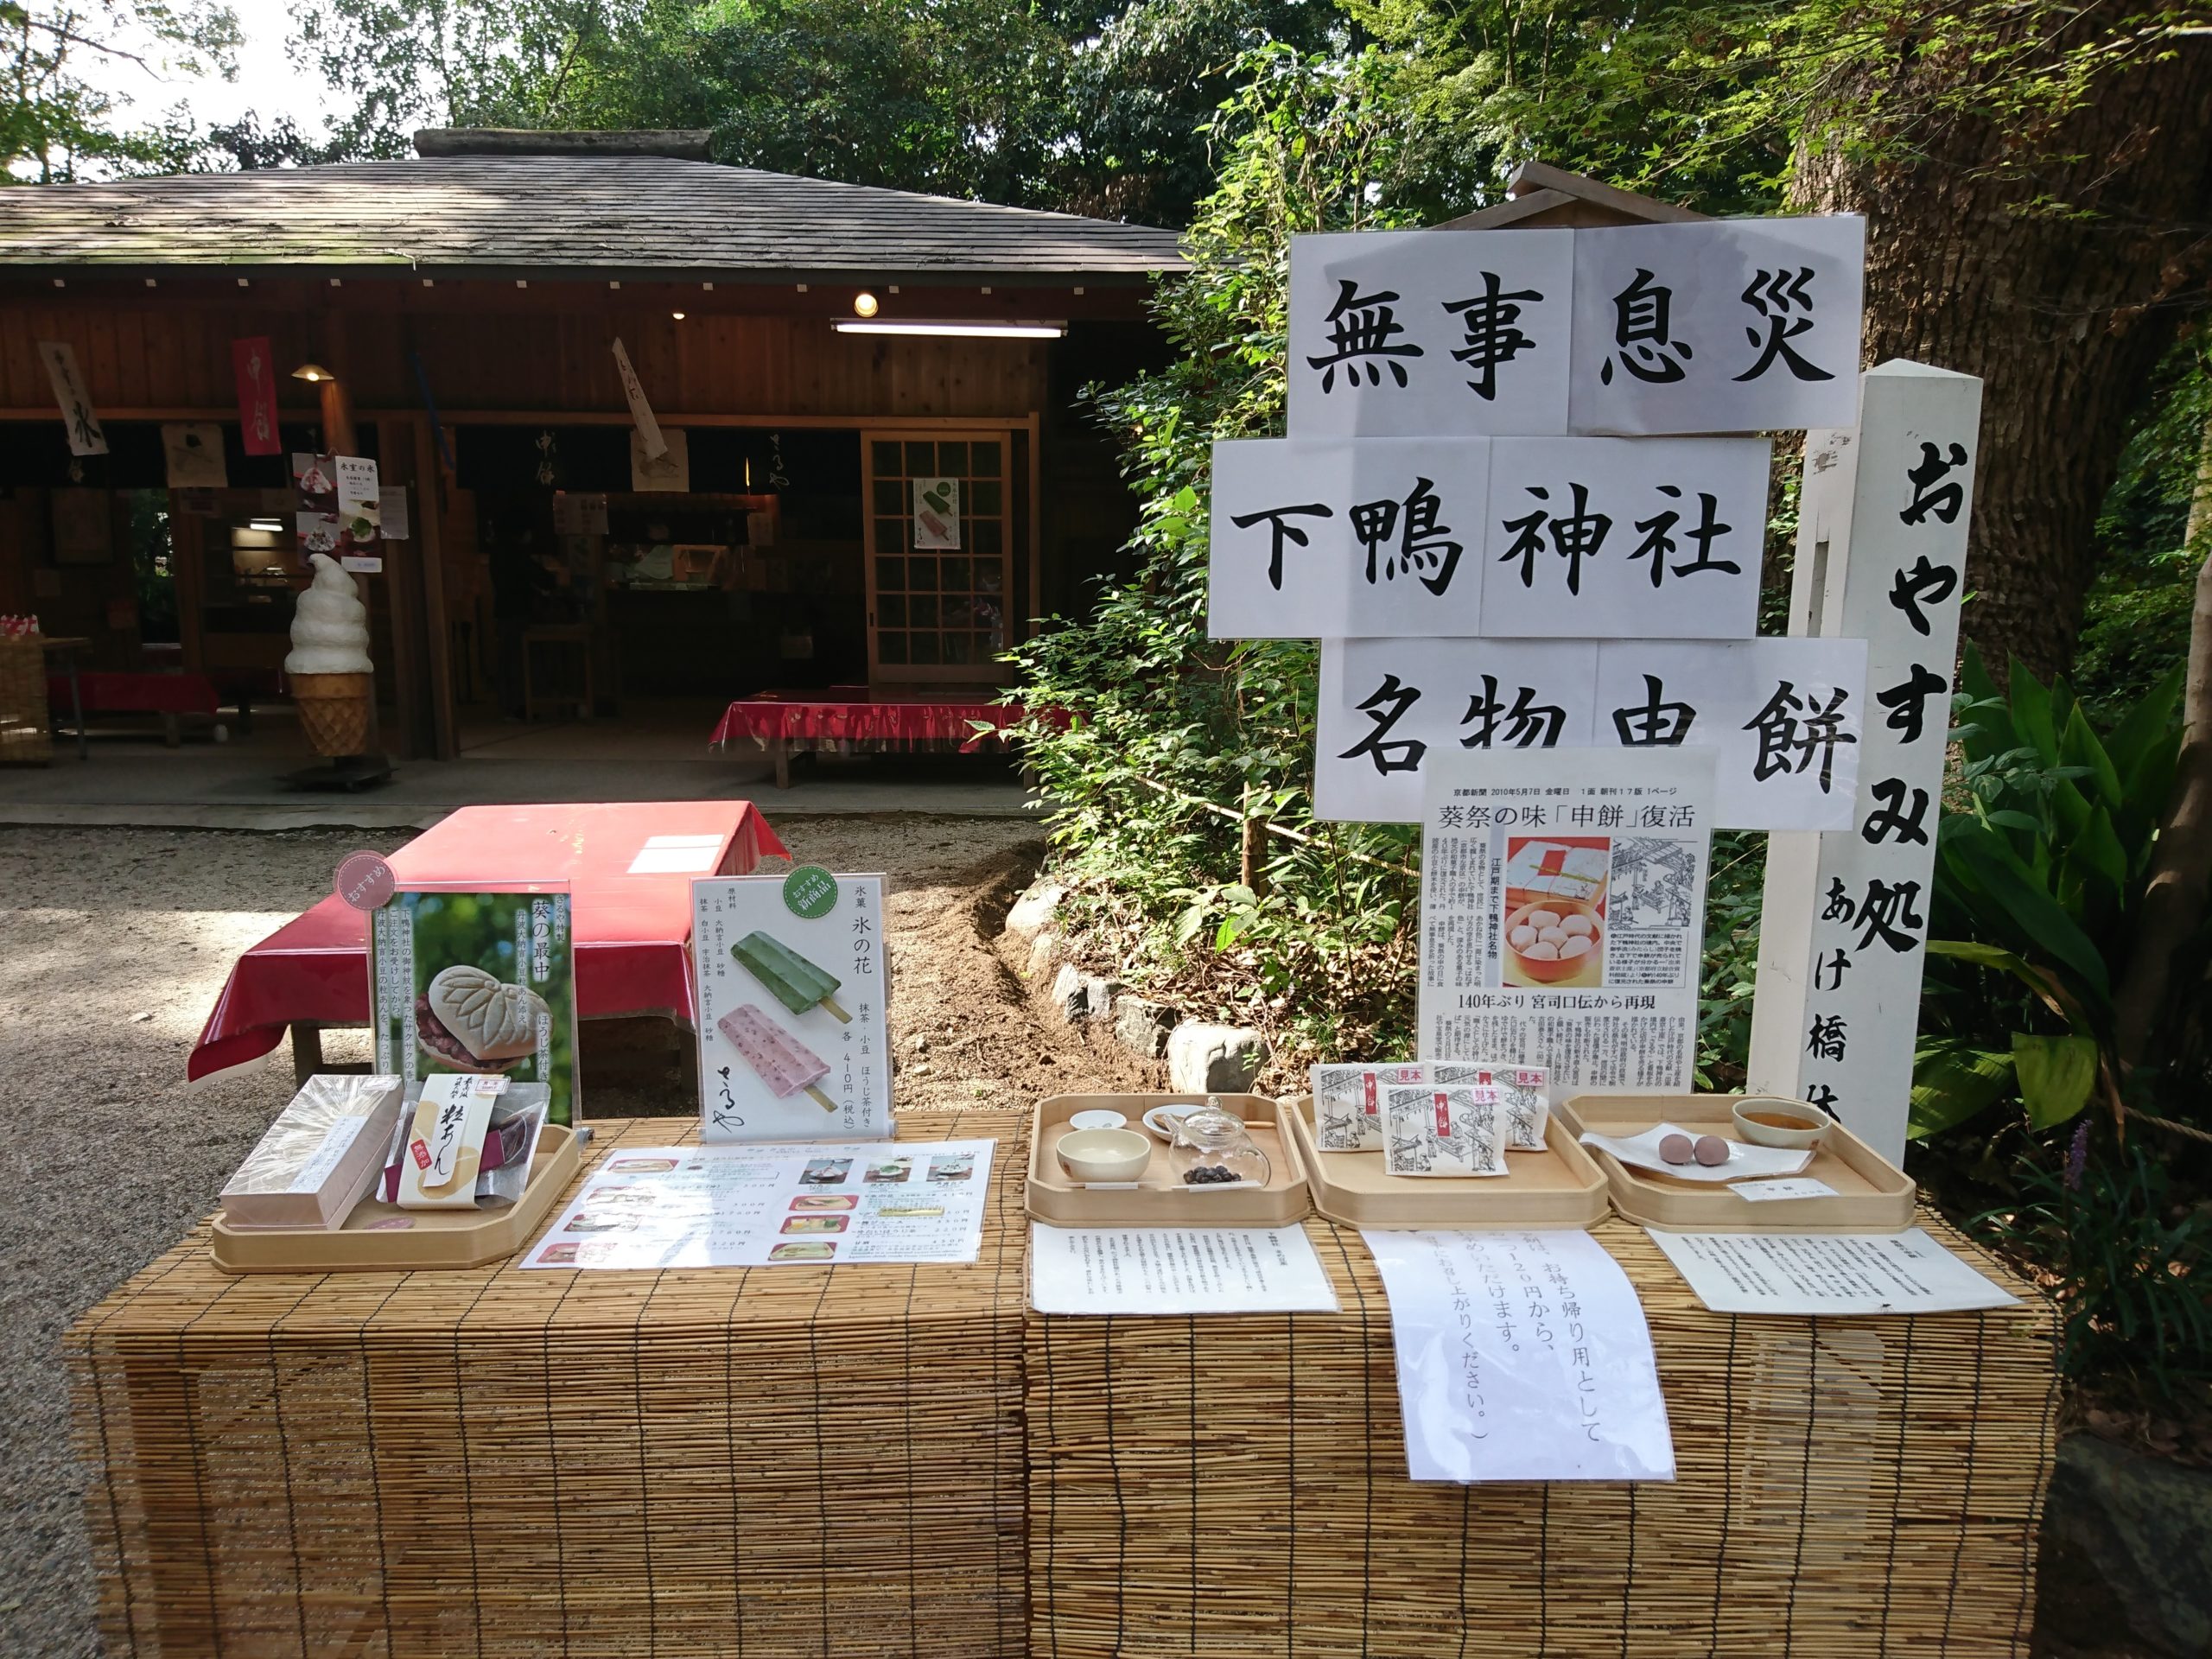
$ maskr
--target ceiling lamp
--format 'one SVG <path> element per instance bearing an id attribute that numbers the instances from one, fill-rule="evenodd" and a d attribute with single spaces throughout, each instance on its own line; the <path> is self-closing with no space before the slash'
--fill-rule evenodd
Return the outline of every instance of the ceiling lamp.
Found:
<path id="1" fill-rule="evenodd" d="M 1045 339 L 1058 338 L 1065 335 L 1067 325 L 1061 321 L 892 321 L 839 319 L 833 321 L 833 329 L 842 334 L 924 336 Z"/>
<path id="2" fill-rule="evenodd" d="M 874 293 L 863 290 L 855 295 L 852 307 L 856 316 L 862 319 L 873 318 L 878 315 L 879 303 Z"/>
<path id="3" fill-rule="evenodd" d="M 308 362 L 294 370 L 291 374 L 293 378 L 313 384 L 319 384 L 335 381 L 337 378 L 333 372 L 314 362 Z"/>

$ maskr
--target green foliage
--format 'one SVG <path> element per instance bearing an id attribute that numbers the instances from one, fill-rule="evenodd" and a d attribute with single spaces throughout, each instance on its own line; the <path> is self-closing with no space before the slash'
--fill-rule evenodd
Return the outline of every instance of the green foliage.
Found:
<path id="1" fill-rule="evenodd" d="M 1962 760 L 1959 785 L 1967 810 L 1944 812 L 1938 837 L 1934 925 L 1954 936 L 1929 939 L 1930 973 L 1912 1102 L 1912 1133 L 1925 1136 L 1958 1125 L 2009 1093 L 2018 1092 L 2031 1127 L 2044 1130 L 2069 1122 L 2097 1096 L 2117 1108 L 2127 1084 L 2114 1047 L 2113 988 L 2121 977 L 2181 741 L 2175 716 L 2181 682 L 2177 670 L 2100 734 L 2064 679 L 2045 687 L 2016 663 L 2001 693 L 1970 645 L 1963 657 L 1956 737 Z M 1966 970 L 1963 978 L 1942 973 L 1946 963 Z"/>
<path id="2" fill-rule="evenodd" d="M 1402 127 L 1379 55 L 1331 62 L 1273 48 L 1244 60 L 1245 87 L 1221 112 L 1216 136 L 1228 159 L 1188 238 L 1193 275 L 1160 293 L 1155 312 L 1180 354 L 1169 367 L 1095 398 L 1097 413 L 1122 442 L 1128 474 L 1142 502 L 1134 578 L 1103 592 L 1087 617 L 1064 619 L 1014 653 L 1027 706 L 1067 710 L 1066 729 L 1033 719 L 1021 734 L 1026 756 L 1041 778 L 1061 868 L 1077 883 L 1075 909 L 1117 967 L 1200 1004 L 1290 1030 L 1288 1044 L 1385 1054 L 1409 1041 L 1418 886 L 1404 867 L 1418 839 L 1410 827 L 1316 823 L 1310 816 L 1316 648 L 1295 640 L 1215 644 L 1205 626 L 1209 472 L 1214 439 L 1280 433 L 1283 405 L 1287 240 L 1295 232 L 1380 227 L 1397 221 L 1382 183 L 1395 164 Z M 1238 823 L 1249 811 L 1308 839 L 1264 841 L 1265 898 L 1242 880 Z"/>
<path id="3" fill-rule="evenodd" d="M 242 38 L 232 10 L 207 0 L 79 0 L 75 3 L 28 4 L 22 0 L 0 0 L 0 164 L 9 181 L 58 182 L 112 173 L 176 170 L 192 164 L 200 150 L 197 136 L 180 114 L 152 126 L 118 127 L 117 99 L 86 76 L 86 66 L 93 60 L 129 61 L 148 73 L 234 75 L 234 53 Z"/>
<path id="4" fill-rule="evenodd" d="M 2073 676 L 2081 700 L 2094 717 L 2113 718 L 2187 658 L 2196 570 L 2212 550 L 2202 525 L 2193 545 L 2189 534 L 2191 504 L 2208 465 L 2207 432 L 2212 429 L 2212 351 L 2200 330 L 2178 340 L 2158 372 L 2146 410 L 2130 436 L 2096 527 L 2101 567 L 2087 601 Z"/>
<path id="5" fill-rule="evenodd" d="M 301 52 L 353 105 L 334 126 L 329 147 L 346 155 L 404 155 L 414 127 L 439 124 L 535 128 L 680 127 L 711 130 L 715 156 L 724 162 L 860 183 L 1181 224 L 1211 181 L 1205 130 L 1240 53 L 1271 40 L 1319 48 L 1340 24 L 1328 0 L 1123 0 L 1120 5 L 988 0 L 319 0 L 300 17 Z"/>
<path id="6" fill-rule="evenodd" d="M 2123 1378 L 2151 1402 L 2202 1401 L 2212 1377 L 2212 1291 L 2208 1291 L 2208 1230 L 2212 1230 L 2212 1212 L 2176 1200 L 2168 1166 L 2137 1141 L 2092 1159 L 2092 1125 L 2085 1119 L 2060 1167 L 2030 1163 L 2018 1201 L 1979 1218 L 1977 1227 L 2002 1246 L 2044 1267 L 2053 1274 L 2063 1319 L 2062 1366 L 2067 1375 L 2110 1386 Z"/>
<path id="7" fill-rule="evenodd" d="M 1718 1093 L 1742 1086 L 1748 1054 L 1764 880 L 1766 837 L 1756 832 L 1721 831 L 1713 835 L 1705 923 L 1703 976 L 1700 986 L 1696 1077 L 1700 1087 Z"/>

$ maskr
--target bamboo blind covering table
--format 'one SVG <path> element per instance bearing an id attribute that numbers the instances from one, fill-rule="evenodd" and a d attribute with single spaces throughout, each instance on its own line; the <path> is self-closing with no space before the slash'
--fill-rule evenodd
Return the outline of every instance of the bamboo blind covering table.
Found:
<path id="1" fill-rule="evenodd" d="M 1943 1241 L 2026 1299 L 2017 1310 L 1903 1319 L 1733 1319 L 1705 1311 L 1642 1231 L 1614 1220 L 1595 1230 L 1635 1282 L 1651 1325 L 1680 1466 L 1675 1484 L 1420 1486 L 1406 1479 L 1386 1296 L 1355 1230 L 1307 1222 L 1340 1299 L 1335 1314 L 1077 1319 L 1025 1315 L 1024 1114 L 912 1115 L 900 1139 L 998 1138 L 981 1253 L 973 1267 L 797 1267 L 647 1274 L 523 1272 L 226 1277 L 197 1232 L 91 1312 L 67 1339 L 109 1650 L 154 1656 L 693 1655 L 981 1656 L 1249 1655 L 1411 1659 L 1462 1655 L 1826 1659 L 2024 1653 L 2039 1508 L 2054 1450 L 2053 1320 L 2047 1303 L 1936 1222 Z M 593 1151 L 691 1140 L 690 1118 L 604 1125 Z"/>
<path id="2" fill-rule="evenodd" d="M 1027 1362 L 1032 1653 L 1044 1659 L 1118 1655 L 1274 1656 L 1282 1659 L 1450 1659 L 1468 1655 L 1623 1659 L 1863 1659 L 2025 1654 L 2040 1507 L 2055 1448 L 2054 1323 L 2047 1302 L 1936 1220 L 1923 1218 L 1944 1243 L 2025 1300 L 2017 1309 L 1902 1319 L 1741 1319 L 1707 1312 L 1643 1231 L 1615 1218 L 1593 1230 L 1635 1283 L 1650 1325 L 1678 1462 L 1675 1484 L 1418 1485 L 1407 1478 L 1386 1295 L 1357 1231 L 1317 1219 L 1306 1224 L 1338 1294 L 1336 1314 L 1028 1319 Z"/>
<path id="3" fill-rule="evenodd" d="M 230 1277 L 211 1265 L 204 1226 L 89 1313 L 67 1339 L 107 1650 L 153 1656 L 364 1656 L 365 1659 L 537 1655 L 992 1656 L 1021 1652 L 1025 1640 L 1020 1380 L 1025 1114 L 940 1113 L 903 1117 L 899 1139 L 998 1138 L 980 1255 L 973 1266 L 836 1266 L 632 1273 L 522 1270 Z M 601 1124 L 592 1152 L 696 1140 L 696 1118 Z"/>

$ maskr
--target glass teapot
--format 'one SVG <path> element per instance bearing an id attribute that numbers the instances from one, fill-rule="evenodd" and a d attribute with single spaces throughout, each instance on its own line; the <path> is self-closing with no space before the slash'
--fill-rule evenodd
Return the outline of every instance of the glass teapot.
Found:
<path id="1" fill-rule="evenodd" d="M 1179 1181 L 1194 1187 L 1235 1184 L 1266 1185 L 1271 1173 L 1268 1160 L 1253 1141 L 1243 1122 L 1222 1107 L 1217 1096 L 1209 1096 L 1204 1106 L 1176 1117 L 1169 1153 L 1170 1169 Z"/>

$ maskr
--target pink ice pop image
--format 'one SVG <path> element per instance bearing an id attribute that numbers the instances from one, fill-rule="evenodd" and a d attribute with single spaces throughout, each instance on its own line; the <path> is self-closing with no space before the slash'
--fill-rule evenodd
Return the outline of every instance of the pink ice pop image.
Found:
<path id="1" fill-rule="evenodd" d="M 803 1090 L 826 1110 L 835 1112 L 837 1103 L 812 1084 L 828 1075 L 830 1067 L 780 1026 L 763 1014 L 757 1006 L 747 1003 L 734 1007 L 719 1020 L 716 1025 L 779 1100 Z"/>

